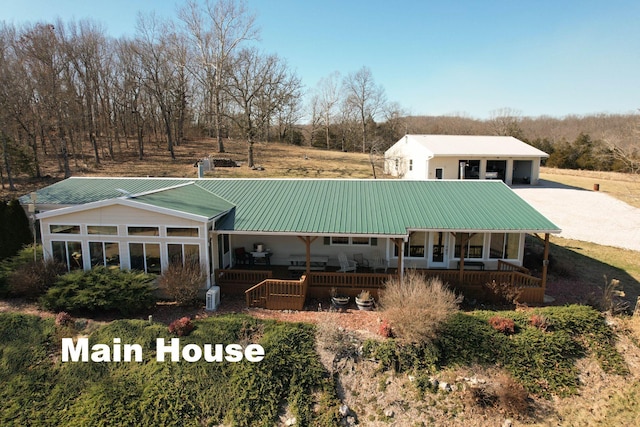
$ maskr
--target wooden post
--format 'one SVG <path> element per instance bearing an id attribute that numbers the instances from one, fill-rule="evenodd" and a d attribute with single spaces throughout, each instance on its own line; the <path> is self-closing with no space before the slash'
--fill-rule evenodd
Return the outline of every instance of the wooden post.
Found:
<path id="1" fill-rule="evenodd" d="M 549 256 L 549 241 L 550 235 L 549 233 L 545 233 L 545 237 L 544 242 L 545 242 L 543 258 L 542 275 L 542 280 L 541 284 L 544 292 L 546 289 L 547 276 L 549 260 L 548 258 Z"/>
<path id="2" fill-rule="evenodd" d="M 310 278 L 310 261 L 311 263 L 310 256 L 310 245 L 318 238 L 317 236 L 312 238 L 309 236 L 301 237 L 303 236 L 296 236 L 305 243 L 306 257 L 306 276 Z"/>
<path id="3" fill-rule="evenodd" d="M 393 240 L 398 250 L 398 266 L 397 268 L 398 278 L 401 283 L 403 279 L 403 272 L 404 268 L 403 263 L 403 258 L 404 246 L 403 241 L 401 238 L 397 238 Z"/>

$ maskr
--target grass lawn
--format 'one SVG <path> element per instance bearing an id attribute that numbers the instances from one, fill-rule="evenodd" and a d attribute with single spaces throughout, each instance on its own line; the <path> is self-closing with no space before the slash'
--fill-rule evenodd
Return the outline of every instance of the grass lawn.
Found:
<path id="1" fill-rule="evenodd" d="M 633 206 L 640 208 L 640 176 L 628 174 L 608 172 L 588 171 L 569 170 L 541 167 L 540 179 L 547 180 L 583 189 L 593 190 L 595 184 L 599 184 L 599 190 L 608 194 Z"/>

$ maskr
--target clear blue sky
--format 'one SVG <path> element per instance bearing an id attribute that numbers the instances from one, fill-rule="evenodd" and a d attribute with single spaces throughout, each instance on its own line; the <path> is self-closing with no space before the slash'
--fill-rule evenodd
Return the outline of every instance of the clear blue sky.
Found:
<path id="1" fill-rule="evenodd" d="M 384 87 L 389 100 L 398 102 L 412 115 L 464 114 L 485 119 L 494 110 L 506 107 L 520 111 L 525 116 L 547 115 L 560 117 L 571 114 L 637 112 L 640 107 L 640 2 L 636 0 L 479 0 L 457 1 L 395 0 L 248 0 L 247 7 L 256 14 L 261 34 L 261 48 L 268 53 L 277 53 L 296 71 L 307 88 L 314 88 L 319 80 L 336 70 L 345 75 L 366 66 L 370 68 L 376 82 Z M 173 0 L 1 0 L 0 19 L 15 24 L 60 18 L 64 21 L 90 18 L 102 24 L 112 36 L 134 35 L 137 11 L 147 13 L 154 9 L 159 16 L 172 17 L 181 2 Z"/>

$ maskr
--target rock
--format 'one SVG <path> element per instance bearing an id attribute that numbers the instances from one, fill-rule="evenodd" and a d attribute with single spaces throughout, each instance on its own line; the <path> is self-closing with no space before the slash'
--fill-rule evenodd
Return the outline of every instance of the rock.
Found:
<path id="1" fill-rule="evenodd" d="M 388 409 L 384 411 L 384 415 L 388 418 L 393 418 L 395 414 L 393 410 L 392 409 Z"/>
<path id="2" fill-rule="evenodd" d="M 429 382 L 432 388 L 434 389 L 438 388 L 439 384 L 439 382 L 436 378 L 432 377 L 429 377 Z"/>
<path id="3" fill-rule="evenodd" d="M 339 409 L 339 413 L 342 417 L 346 417 L 350 412 L 350 411 L 349 407 L 345 404 L 342 404 Z"/>
<path id="4" fill-rule="evenodd" d="M 503 422 L 502 427 L 512 427 L 513 423 L 514 422 L 510 419 L 507 419 Z"/>
<path id="5" fill-rule="evenodd" d="M 439 382 L 438 387 L 441 390 L 445 392 L 450 392 L 452 391 L 452 387 L 446 382 L 442 381 L 444 382 Z"/>
<path id="6" fill-rule="evenodd" d="M 292 426 L 296 425 L 297 421 L 297 420 L 294 416 L 293 418 L 287 419 L 285 422 L 285 426 Z"/>
<path id="7" fill-rule="evenodd" d="M 414 377 L 416 376 L 410 375 L 409 374 L 408 378 L 410 382 L 414 382 L 416 378 Z"/>

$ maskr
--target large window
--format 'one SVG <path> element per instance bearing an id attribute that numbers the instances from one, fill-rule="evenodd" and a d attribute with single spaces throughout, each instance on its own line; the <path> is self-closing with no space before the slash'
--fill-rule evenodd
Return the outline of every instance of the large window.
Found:
<path id="1" fill-rule="evenodd" d="M 128 235 L 145 236 L 159 236 L 159 227 L 149 227 L 145 226 L 135 227 L 130 226 L 126 229 L 128 230 Z"/>
<path id="2" fill-rule="evenodd" d="M 472 235 L 467 241 L 465 247 L 465 259 L 483 259 L 484 234 L 477 233 Z M 457 233 L 455 241 L 455 257 L 460 259 L 460 248 L 463 237 L 467 238 L 468 234 L 464 233 Z"/>
<path id="3" fill-rule="evenodd" d="M 518 255 L 520 243 L 520 234 L 514 233 L 491 233 L 490 250 L 490 258 L 495 259 L 518 259 Z"/>
<path id="4" fill-rule="evenodd" d="M 52 241 L 52 253 L 55 260 L 67 266 L 67 270 L 83 269 L 82 247 L 81 242 L 67 241 Z"/>
<path id="5" fill-rule="evenodd" d="M 120 266 L 119 244 L 116 242 L 89 242 L 89 250 L 92 267 L 99 266 Z"/>
<path id="6" fill-rule="evenodd" d="M 406 257 L 421 258 L 425 257 L 425 253 L 426 239 L 427 233 L 422 231 L 418 232 L 411 232 L 408 241 L 404 243 L 404 251 L 403 256 Z M 398 249 L 395 245 L 394 254 L 397 258 L 398 254 Z"/>
<path id="7" fill-rule="evenodd" d="M 80 234 L 80 226 L 78 225 L 60 225 L 50 224 L 50 233 L 57 234 Z"/>
<path id="8" fill-rule="evenodd" d="M 132 270 L 139 270 L 148 273 L 159 274 L 161 273 L 160 250 L 160 245 L 155 243 L 129 243 L 130 261 L 130 266 Z"/>
<path id="9" fill-rule="evenodd" d="M 88 224 L 87 229 L 88 234 L 95 235 L 116 235 L 118 234 L 118 230 L 117 226 L 107 226 L 93 225 L 89 225 Z"/>
<path id="10" fill-rule="evenodd" d="M 168 237 L 199 237 L 199 229 L 196 227 L 167 227 L 166 231 Z"/>
<path id="11" fill-rule="evenodd" d="M 173 263 L 185 265 L 185 263 L 189 263 L 200 264 L 199 245 L 189 244 L 167 244 L 167 250 L 170 263 Z"/>

